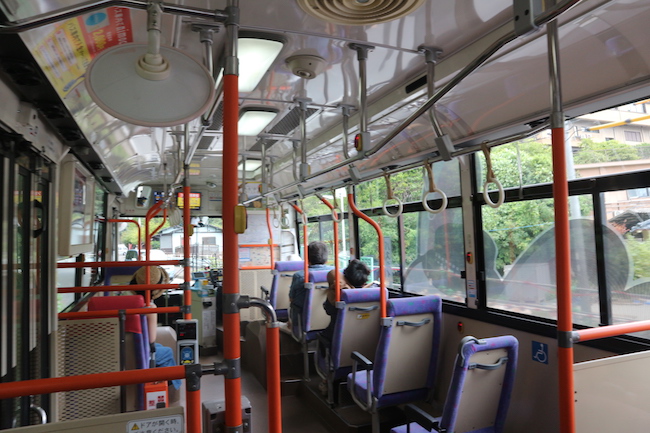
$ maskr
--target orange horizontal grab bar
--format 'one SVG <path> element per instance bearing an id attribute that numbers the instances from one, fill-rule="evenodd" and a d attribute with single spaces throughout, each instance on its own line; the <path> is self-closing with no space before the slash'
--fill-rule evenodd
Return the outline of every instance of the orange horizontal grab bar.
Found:
<path id="1" fill-rule="evenodd" d="M 278 244 L 239 244 L 239 247 L 245 248 L 258 247 L 263 247 L 267 248 L 271 245 L 272 246 L 278 246 Z"/>
<path id="2" fill-rule="evenodd" d="M 89 262 L 71 262 L 57 263 L 57 268 L 79 268 L 94 267 L 98 268 L 117 267 L 132 267 L 170 265 L 182 265 L 183 260 L 174 259 L 176 260 L 139 261 L 111 261 Z"/>
<path id="3" fill-rule="evenodd" d="M 622 324 L 612 325 L 605 326 L 574 331 L 579 337 L 577 341 L 582 342 L 597 339 L 621 335 L 629 333 L 645 331 L 650 330 L 650 320 L 646 320 L 644 321 L 640 321 Z"/>
<path id="4" fill-rule="evenodd" d="M 135 284 L 131 285 L 121 285 L 99 286 L 86 286 L 64 287 L 57 289 L 57 293 L 75 293 L 98 292 L 133 291 L 156 290 L 178 289 L 182 286 L 179 284 Z"/>
<path id="5" fill-rule="evenodd" d="M 91 318 L 114 317 L 118 317 L 121 310 L 98 310 L 96 311 L 70 312 L 71 313 L 59 313 L 58 318 L 61 319 L 72 319 Z M 176 313 L 181 311 L 180 307 L 159 307 L 157 308 L 141 308 L 125 309 L 125 315 L 167 313 Z"/>
<path id="6" fill-rule="evenodd" d="M 84 375 L 60 377 L 0 383 L 0 400 L 30 395 L 48 394 L 58 392 L 135 384 L 186 378 L 186 366 L 172 366 L 114 372 L 100 373 Z"/>

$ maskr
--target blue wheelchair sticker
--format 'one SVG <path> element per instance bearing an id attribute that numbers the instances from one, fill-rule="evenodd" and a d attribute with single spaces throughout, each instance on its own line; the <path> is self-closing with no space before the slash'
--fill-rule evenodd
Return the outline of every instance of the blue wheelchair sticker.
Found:
<path id="1" fill-rule="evenodd" d="M 537 341 L 532 341 L 532 358 L 533 360 L 544 364 L 548 364 L 548 345 Z"/>

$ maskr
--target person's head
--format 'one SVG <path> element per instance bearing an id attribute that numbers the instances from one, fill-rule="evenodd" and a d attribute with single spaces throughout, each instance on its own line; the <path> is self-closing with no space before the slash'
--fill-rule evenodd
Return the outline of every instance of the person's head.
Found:
<path id="1" fill-rule="evenodd" d="M 334 289 L 335 287 L 336 274 L 336 270 L 334 269 L 333 269 L 329 271 L 327 275 L 327 279 L 328 285 L 330 289 Z"/>
<path id="2" fill-rule="evenodd" d="M 165 270 L 159 266 L 143 266 L 137 270 L 134 274 L 130 284 L 146 284 L 146 273 L 148 269 L 150 273 L 150 284 L 169 284 L 170 280 L 169 276 Z M 153 300 L 159 297 L 163 294 L 164 290 L 153 290 L 151 293 L 151 299 Z M 144 296 L 144 291 L 136 291 L 136 294 Z"/>
<path id="3" fill-rule="evenodd" d="M 352 287 L 357 288 L 361 287 L 367 283 L 368 277 L 370 274 L 370 270 L 364 263 L 357 259 L 352 259 L 346 268 L 343 272 L 344 277 L 347 281 Z"/>
<path id="4" fill-rule="evenodd" d="M 318 265 L 327 263 L 328 255 L 327 246 L 323 242 L 317 241 L 313 241 L 308 246 L 308 263 L 311 265 Z"/>

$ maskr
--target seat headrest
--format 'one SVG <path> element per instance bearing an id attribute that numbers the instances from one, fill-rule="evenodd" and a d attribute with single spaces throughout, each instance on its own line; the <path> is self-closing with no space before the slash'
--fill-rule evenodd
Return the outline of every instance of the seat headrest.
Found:
<path id="1" fill-rule="evenodd" d="M 441 313 L 442 302 L 440 297 L 436 295 L 429 295 L 427 296 L 420 296 L 404 298 L 397 298 L 388 300 L 387 307 L 387 314 L 392 317 L 415 314 L 430 313 Z"/>
<path id="2" fill-rule="evenodd" d="M 374 302 L 380 302 L 380 288 L 360 288 L 358 289 L 343 289 L 341 292 L 341 300 L 346 303 Z"/>
<path id="3" fill-rule="evenodd" d="M 283 271 L 296 271 L 304 269 L 304 261 L 275 261 L 275 270 L 282 272 Z"/>
<path id="4" fill-rule="evenodd" d="M 309 275 L 311 276 L 310 277 L 309 281 L 315 283 L 327 282 L 327 274 L 329 273 L 330 269 L 325 269 L 327 270 L 310 270 Z"/>

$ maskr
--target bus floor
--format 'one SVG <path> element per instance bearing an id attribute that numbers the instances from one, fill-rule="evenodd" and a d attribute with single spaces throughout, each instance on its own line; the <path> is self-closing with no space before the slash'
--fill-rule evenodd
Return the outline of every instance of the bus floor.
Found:
<path id="1" fill-rule="evenodd" d="M 300 395 L 283 395 L 282 400 L 282 425 L 284 433 L 300 433 L 304 432 L 319 433 L 328 433 L 333 430 L 327 428 L 324 422 L 304 401 Z M 242 393 L 250 402 L 252 427 L 251 432 L 256 433 L 268 432 L 268 406 L 266 390 L 252 373 L 242 368 Z M 224 376 L 204 375 L 201 379 L 201 398 L 203 402 L 224 400 Z M 201 364 L 210 364 L 223 360 L 221 355 L 200 357 Z M 182 384 L 179 402 L 172 403 L 172 406 L 185 406 L 184 383 Z"/>

